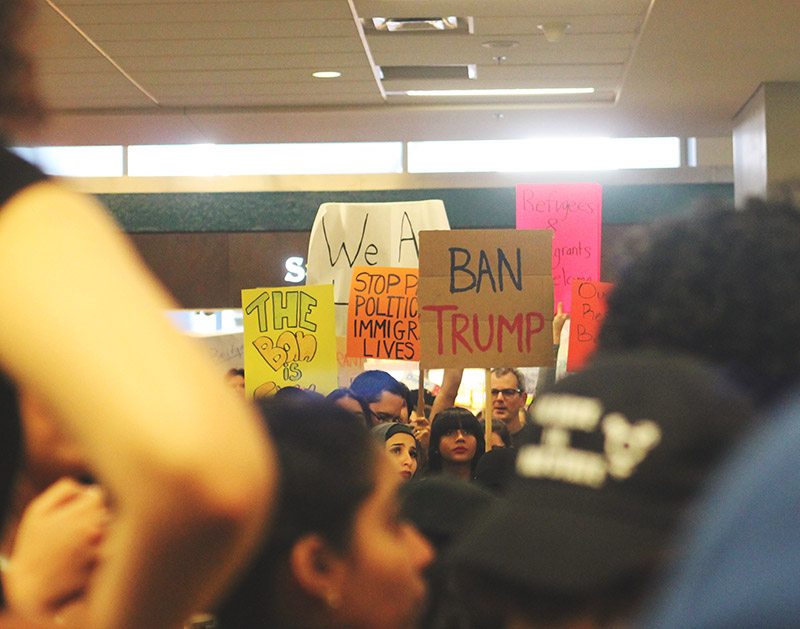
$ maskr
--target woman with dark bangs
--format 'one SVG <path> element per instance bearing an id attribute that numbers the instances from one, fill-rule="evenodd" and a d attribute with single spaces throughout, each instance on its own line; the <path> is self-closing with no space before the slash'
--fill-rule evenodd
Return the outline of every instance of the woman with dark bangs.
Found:
<path id="1" fill-rule="evenodd" d="M 429 469 L 431 473 L 440 473 L 454 476 L 466 480 L 471 480 L 476 466 L 485 450 L 485 439 L 479 422 L 469 410 L 459 407 L 450 407 L 436 415 L 431 428 L 429 459 Z"/>

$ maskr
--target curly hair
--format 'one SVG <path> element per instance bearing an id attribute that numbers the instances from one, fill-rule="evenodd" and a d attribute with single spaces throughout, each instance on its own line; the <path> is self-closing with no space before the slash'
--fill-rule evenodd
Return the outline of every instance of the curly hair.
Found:
<path id="1" fill-rule="evenodd" d="M 0 135 L 8 135 L 12 130 L 28 126 L 32 126 L 41 121 L 44 112 L 36 90 L 33 64 L 25 49 L 23 41 L 25 29 L 33 13 L 33 7 L 29 0 L 1 0 L 0 5 Z"/>
<path id="2" fill-rule="evenodd" d="M 651 235 L 648 246 L 623 269 L 608 299 L 608 309 L 598 339 L 599 351 L 611 351 L 647 347 L 685 351 L 718 363 L 752 395 L 755 402 L 764 403 L 772 399 L 800 376 L 800 211 L 789 204 L 751 199 L 743 209 L 714 206 L 700 209 L 695 215 L 656 228 Z"/>

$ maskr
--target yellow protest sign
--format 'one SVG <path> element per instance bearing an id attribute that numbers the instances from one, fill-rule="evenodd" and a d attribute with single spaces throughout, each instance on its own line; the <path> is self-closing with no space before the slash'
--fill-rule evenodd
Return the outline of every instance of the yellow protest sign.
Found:
<path id="1" fill-rule="evenodd" d="M 245 388 L 247 397 L 260 397 L 272 395 L 282 387 L 294 386 L 327 394 L 337 387 L 337 365 L 335 327 L 332 284 L 290 288 L 256 288 L 242 290 L 244 341 Z"/>

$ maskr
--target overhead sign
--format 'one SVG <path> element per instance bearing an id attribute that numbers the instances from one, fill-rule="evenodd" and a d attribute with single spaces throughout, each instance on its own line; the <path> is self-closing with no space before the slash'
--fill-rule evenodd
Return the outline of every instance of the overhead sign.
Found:
<path id="1" fill-rule="evenodd" d="M 420 316 L 421 359 L 423 368 L 553 366 L 552 322 L 553 318 L 552 259 L 552 230 L 453 230 L 445 232 L 420 232 L 420 270 L 418 293 Z"/>
<path id="2" fill-rule="evenodd" d="M 264 288 L 246 289 L 242 291 L 244 338 L 245 391 L 248 397 L 270 396 L 284 386 L 294 386 L 327 394 L 337 387 L 337 364 L 333 306 L 333 287 L 329 284 L 291 288 Z"/>
<path id="3" fill-rule="evenodd" d="M 307 269 L 307 283 L 312 284 L 333 283 L 336 308 L 336 327 L 338 336 L 347 337 L 347 313 L 353 267 L 358 266 L 411 268 L 418 266 L 419 245 L 418 234 L 420 230 L 448 230 L 449 225 L 443 202 L 439 200 L 384 203 L 325 203 L 320 206 L 313 225 L 309 241 Z"/>
<path id="4" fill-rule="evenodd" d="M 419 345 L 417 296 L 418 268 L 360 267 L 353 268 L 348 314 L 348 355 L 357 357 L 415 361 L 419 360 Z"/>
<path id="5" fill-rule="evenodd" d="M 516 188 L 516 225 L 518 229 L 550 229 L 553 233 L 553 282 L 555 303 L 562 302 L 565 312 L 571 313 L 572 280 L 587 281 L 596 281 L 600 280 L 602 201 L 602 186 L 595 183 L 577 183 L 573 184 L 518 184 Z"/>
<path id="6" fill-rule="evenodd" d="M 575 371 L 583 368 L 596 347 L 597 339 L 607 308 L 606 297 L 612 288 L 614 284 L 604 282 L 574 281 L 572 285 L 572 309 L 569 333 L 567 364 L 567 371 Z"/>

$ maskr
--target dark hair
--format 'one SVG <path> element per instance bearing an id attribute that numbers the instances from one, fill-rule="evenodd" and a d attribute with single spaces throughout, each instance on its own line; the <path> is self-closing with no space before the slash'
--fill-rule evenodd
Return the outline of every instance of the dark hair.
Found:
<path id="1" fill-rule="evenodd" d="M 505 447 L 512 447 L 512 440 L 510 432 L 506 424 L 502 420 L 496 419 L 491 419 L 491 429 L 493 433 L 497 433 L 500 437 Z M 485 436 L 485 419 L 480 419 L 479 422 Z"/>
<path id="2" fill-rule="evenodd" d="M 280 468 L 279 496 L 271 529 L 266 538 L 264 546 L 248 571 L 223 604 L 218 615 L 224 629 L 272 627 L 281 625 L 280 597 L 275 590 L 287 577 L 287 559 L 295 542 L 305 535 L 313 533 L 318 535 L 334 548 L 345 552 L 350 546 L 353 526 L 358 510 L 374 489 L 374 471 L 380 455 L 375 440 L 353 414 L 325 400 L 295 398 L 283 399 L 270 398 L 256 400 L 274 443 Z"/>
<path id="3" fill-rule="evenodd" d="M 351 382 L 350 389 L 360 397 L 368 404 L 378 401 L 384 391 L 401 396 L 407 403 L 409 391 L 407 386 L 397 380 L 385 371 L 379 370 L 369 370 L 361 373 Z"/>
<path id="4" fill-rule="evenodd" d="M 43 116 L 43 109 L 36 93 L 33 64 L 23 45 L 24 32 L 33 10 L 33 4 L 27 0 L 1 0 L 0 5 L 0 136 L 7 134 L 15 127 L 39 122 Z"/>
<path id="5" fill-rule="evenodd" d="M 350 388 L 345 387 L 341 387 L 334 390 L 326 396 L 326 400 L 335 404 L 338 400 L 348 398 L 355 400 L 361 408 L 365 427 L 369 428 L 372 426 L 371 417 L 371 412 L 367 403 L 359 396 L 353 392 Z"/>
<path id="6" fill-rule="evenodd" d="M 419 389 L 409 390 L 409 410 L 417 411 L 417 409 L 419 398 Z M 427 389 L 423 389 L 424 403 L 426 407 L 425 414 L 427 416 L 429 410 L 435 400 L 435 395 Z"/>
<path id="7" fill-rule="evenodd" d="M 321 400 L 325 397 L 320 393 L 314 390 L 304 389 L 294 386 L 287 386 L 281 388 L 270 397 L 276 398 L 279 400 L 295 399 L 299 401 L 310 400 Z"/>
<path id="8" fill-rule="evenodd" d="M 662 225 L 653 231 L 645 248 L 622 269 L 608 298 L 608 309 L 597 341 L 600 351 L 616 351 L 649 347 L 682 351 L 717 363 L 750 392 L 758 404 L 772 399 L 800 376 L 800 213 L 792 205 L 751 199 L 743 210 L 715 205 L 700 208 L 695 215 Z"/>
<path id="9" fill-rule="evenodd" d="M 16 474 L 22 457 L 22 432 L 17 389 L 13 383 L 0 371 L 0 529 L 5 523 L 5 519 L 8 514 L 10 505 L 9 503 Z"/>
<path id="10" fill-rule="evenodd" d="M 459 429 L 475 436 L 477 442 L 475 455 L 471 463 L 471 468 L 473 472 L 485 449 L 485 438 L 479 422 L 469 410 L 461 407 L 450 407 L 438 413 L 432 422 L 431 429 L 429 451 L 429 470 L 433 472 L 440 472 L 442 468 L 442 458 L 439 448 L 442 437 L 450 430 Z"/>

